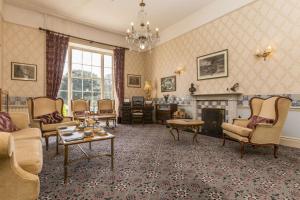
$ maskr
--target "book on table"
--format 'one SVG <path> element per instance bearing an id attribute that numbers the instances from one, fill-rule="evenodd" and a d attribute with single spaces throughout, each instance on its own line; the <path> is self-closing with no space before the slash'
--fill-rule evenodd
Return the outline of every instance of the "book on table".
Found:
<path id="1" fill-rule="evenodd" d="M 84 139 L 84 133 L 80 132 L 76 132 L 78 131 L 74 132 L 70 132 L 72 133 L 68 132 L 63 134 L 61 134 L 62 141 L 63 139 L 65 142 L 69 142 L 73 141 L 80 140 Z"/>

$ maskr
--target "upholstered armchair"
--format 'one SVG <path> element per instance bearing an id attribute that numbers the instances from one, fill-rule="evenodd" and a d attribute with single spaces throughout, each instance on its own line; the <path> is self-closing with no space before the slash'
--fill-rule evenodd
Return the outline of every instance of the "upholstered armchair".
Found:
<path id="1" fill-rule="evenodd" d="M 90 101 L 88 100 L 78 99 L 80 100 L 72 100 L 71 103 L 71 110 L 73 114 L 74 119 L 76 120 L 80 120 L 80 118 L 84 117 L 86 113 L 86 112 L 90 112 Z"/>
<path id="2" fill-rule="evenodd" d="M 47 124 L 43 123 L 39 117 L 45 115 L 50 114 L 57 111 L 59 114 L 63 115 L 63 99 L 59 98 L 57 99 L 53 99 L 45 97 L 38 97 L 36 98 L 28 98 L 27 102 L 31 124 L 32 127 L 36 127 L 40 128 L 42 132 L 42 136 L 45 138 L 46 144 L 46 150 L 48 150 L 49 141 L 49 137 L 53 136 L 57 136 L 57 127 L 62 126 L 71 126 L 76 125 L 76 122 L 72 120 L 74 119 L 71 117 L 64 117 L 61 123 L 55 123 Z M 58 153 L 58 145 L 56 145 L 56 149 Z"/>
<path id="3" fill-rule="evenodd" d="M 106 124 L 108 128 L 109 126 L 109 120 L 112 120 L 115 127 L 116 127 L 116 119 L 117 117 L 115 109 L 115 101 L 110 99 L 101 99 L 103 100 L 98 100 L 98 111 L 97 113 L 98 115 L 104 117 L 102 118 L 106 120 Z"/>
<path id="4" fill-rule="evenodd" d="M 270 145 L 274 147 L 274 157 L 277 158 L 278 147 L 283 126 L 287 117 L 288 111 L 291 104 L 291 99 L 284 97 L 276 96 L 265 99 L 254 97 L 250 101 L 251 116 L 247 119 L 234 119 L 233 124 L 225 123 L 222 124 L 223 132 L 223 146 L 225 145 L 225 141 L 226 137 L 228 137 L 239 142 L 241 147 L 241 159 L 244 154 L 244 144 L 250 144 L 254 146 L 259 145 Z"/>

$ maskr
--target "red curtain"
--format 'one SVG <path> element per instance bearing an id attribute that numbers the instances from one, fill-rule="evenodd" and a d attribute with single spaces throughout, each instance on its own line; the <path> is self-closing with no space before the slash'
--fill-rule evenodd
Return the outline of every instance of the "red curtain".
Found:
<path id="1" fill-rule="evenodd" d="M 57 98 L 58 92 L 60 87 L 65 61 L 65 59 L 68 47 L 69 38 L 49 31 L 47 31 L 46 34 L 46 96 L 50 98 Z"/>
<path id="2" fill-rule="evenodd" d="M 114 50 L 114 61 L 115 83 L 115 87 L 118 101 L 120 105 L 123 103 L 124 99 L 124 72 L 125 54 L 125 49 L 123 48 L 117 48 L 115 49 Z M 120 110 L 119 112 L 119 117 L 120 115 Z"/>

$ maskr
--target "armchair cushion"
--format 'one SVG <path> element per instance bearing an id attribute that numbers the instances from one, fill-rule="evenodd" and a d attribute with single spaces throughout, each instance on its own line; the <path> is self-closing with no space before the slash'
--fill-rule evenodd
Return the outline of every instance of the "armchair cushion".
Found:
<path id="1" fill-rule="evenodd" d="M 31 139 L 41 139 L 41 133 L 39 129 L 37 128 L 28 128 L 24 129 L 10 133 L 13 135 L 14 140 Z"/>
<path id="2" fill-rule="evenodd" d="M 259 116 L 253 115 L 250 120 L 249 125 L 248 123 L 247 128 L 251 129 L 255 129 L 257 125 L 258 124 L 262 123 L 267 124 L 272 124 L 274 123 L 274 119 L 271 119 Z"/>
<path id="3" fill-rule="evenodd" d="M 44 124 L 42 122 L 41 130 L 42 128 L 42 132 L 46 132 L 55 131 L 57 130 L 57 127 L 64 126 L 72 126 L 76 125 L 76 122 L 74 121 L 70 121 L 64 120 L 64 121 L 60 123 Z"/>
<path id="4" fill-rule="evenodd" d="M 10 132 L 17 131 L 18 129 L 14 123 L 13 122 L 11 118 L 8 113 L 4 112 L 0 112 L 0 131 L 6 132 Z"/>
<path id="5" fill-rule="evenodd" d="M 43 124 L 53 124 L 62 122 L 64 118 L 63 117 L 58 111 L 55 111 L 55 112 L 48 114 L 36 117 L 38 118 L 36 119 L 40 119 Z"/>
<path id="6" fill-rule="evenodd" d="M 243 137 L 248 137 L 251 133 L 254 130 L 247 128 L 243 127 L 228 123 L 223 123 L 222 126 L 223 129 L 227 131 L 231 132 Z"/>

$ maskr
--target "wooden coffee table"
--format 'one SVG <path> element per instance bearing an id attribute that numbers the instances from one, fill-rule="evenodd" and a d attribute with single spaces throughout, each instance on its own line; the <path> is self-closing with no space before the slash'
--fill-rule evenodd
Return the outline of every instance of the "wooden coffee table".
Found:
<path id="1" fill-rule="evenodd" d="M 114 140 L 115 136 L 111 134 L 106 132 L 106 135 L 103 135 L 93 134 L 93 136 L 75 140 L 71 141 L 67 141 L 66 137 L 63 135 L 67 133 L 62 129 L 58 128 L 57 141 L 59 144 L 64 146 L 64 183 L 68 182 L 67 181 L 68 173 L 68 165 L 74 162 L 79 161 L 83 159 L 87 159 L 88 161 L 93 158 L 101 156 L 107 156 L 111 157 L 111 170 L 115 169 L 114 168 Z M 109 153 L 93 155 L 89 155 L 81 146 L 81 144 L 88 143 L 90 144 L 94 142 L 100 141 L 104 141 L 105 140 L 110 140 L 111 142 L 111 152 Z M 69 160 L 69 146 L 71 146 L 74 145 L 78 146 L 81 151 L 85 154 L 81 157 L 73 160 Z M 75 131 L 73 132 L 75 132 L 83 134 L 83 132 Z M 90 147 L 91 149 L 91 144 Z"/>
<path id="2" fill-rule="evenodd" d="M 172 120 L 167 120 L 167 126 L 168 124 L 170 128 L 170 132 L 174 139 L 175 141 L 176 139 L 176 138 L 173 132 L 173 130 L 176 130 L 177 134 L 177 139 L 179 142 L 179 130 L 184 130 L 189 128 L 193 130 L 194 134 L 193 139 L 193 143 L 194 141 L 198 142 L 197 140 L 197 136 L 199 132 L 200 127 L 204 124 L 204 121 L 199 120 L 187 119 L 170 119 Z"/>

